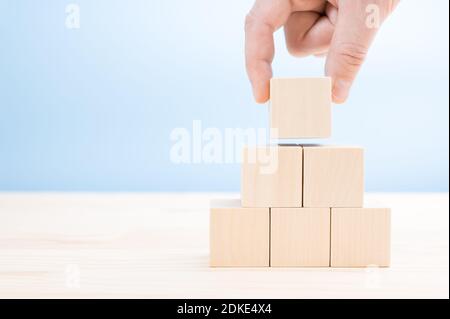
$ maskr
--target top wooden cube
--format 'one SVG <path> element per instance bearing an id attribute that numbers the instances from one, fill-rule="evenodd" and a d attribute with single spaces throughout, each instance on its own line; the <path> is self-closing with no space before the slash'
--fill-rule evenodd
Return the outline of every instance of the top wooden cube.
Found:
<path id="1" fill-rule="evenodd" d="M 270 84 L 270 116 L 271 138 L 286 139 L 315 138 L 327 138 L 331 136 L 331 79 L 327 77 L 321 78 L 272 78 Z"/>

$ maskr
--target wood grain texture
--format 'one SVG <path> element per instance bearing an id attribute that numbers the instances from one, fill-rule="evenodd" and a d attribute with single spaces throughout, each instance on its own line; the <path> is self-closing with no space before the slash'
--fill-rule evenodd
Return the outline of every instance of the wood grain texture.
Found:
<path id="1" fill-rule="evenodd" d="M 270 83 L 270 120 L 271 134 L 273 138 L 287 139 L 310 138 L 327 138 L 331 136 L 331 78 L 273 78 Z"/>
<path id="2" fill-rule="evenodd" d="M 248 147 L 243 150 L 243 161 L 241 171 L 241 198 L 243 207 L 302 207 L 302 173 L 303 159 L 301 146 L 268 146 L 266 147 Z"/>
<path id="3" fill-rule="evenodd" d="M 376 208 L 332 208 L 331 231 L 331 267 L 364 267 L 372 265 L 379 267 L 388 267 L 390 263 L 391 233 L 391 213 L 390 209 Z"/>
<path id="4" fill-rule="evenodd" d="M 273 208 L 271 211 L 271 267 L 330 267 L 330 209 L 326 208 Z"/>
<path id="5" fill-rule="evenodd" d="M 364 199 L 364 152 L 362 148 L 354 147 L 312 146 L 304 146 L 304 167 L 303 174 L 304 178 L 303 193 L 303 207 L 362 207 Z"/>
<path id="6" fill-rule="evenodd" d="M 239 207 L 239 200 L 220 202 L 216 201 L 212 202 L 210 221 L 210 266 L 215 267 L 269 267 L 269 234 L 270 230 L 269 219 L 269 208 L 243 208 Z"/>
<path id="7" fill-rule="evenodd" d="M 416 193 L 366 194 L 367 199 L 381 202 L 392 210 L 392 260 L 390 268 L 367 268 L 209 268 L 209 226 L 210 200 L 214 198 L 236 198 L 240 194 L 193 193 L 0 193 L 0 298 L 175 298 L 184 299 L 207 298 L 242 298 L 246 299 L 285 298 L 449 298 L 449 194 Z"/>

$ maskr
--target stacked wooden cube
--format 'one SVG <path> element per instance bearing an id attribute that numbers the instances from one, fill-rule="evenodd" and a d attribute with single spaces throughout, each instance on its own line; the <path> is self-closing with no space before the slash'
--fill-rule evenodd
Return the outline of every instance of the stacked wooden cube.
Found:
<path id="1" fill-rule="evenodd" d="M 363 148 L 315 145 L 282 144 L 257 147 L 246 147 L 243 153 L 241 200 L 220 200 L 212 202 L 210 216 L 210 266 L 215 267 L 365 267 L 370 266 L 387 267 L 390 263 L 390 208 L 364 207 L 364 158 Z M 299 79 L 271 79 L 271 92 L 270 119 L 272 137 L 280 139 L 325 138 L 331 136 L 331 82 L 329 78 L 303 78 Z"/>

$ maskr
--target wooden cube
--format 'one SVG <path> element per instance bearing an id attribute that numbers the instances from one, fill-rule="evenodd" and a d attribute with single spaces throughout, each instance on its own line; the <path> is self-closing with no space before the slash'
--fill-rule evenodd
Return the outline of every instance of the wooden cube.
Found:
<path id="1" fill-rule="evenodd" d="M 270 83 L 270 117 L 271 137 L 282 139 L 313 138 L 327 138 L 331 136 L 331 79 L 327 77 L 321 78 L 273 78 Z"/>
<path id="2" fill-rule="evenodd" d="M 304 154 L 304 167 L 303 176 L 304 180 L 303 189 L 303 207 L 362 207 L 364 194 L 364 153 L 363 149 L 355 147 L 310 146 L 305 146 L 303 150 Z"/>
<path id="3" fill-rule="evenodd" d="M 241 181 L 241 195 L 243 207 L 302 207 L 302 146 L 268 146 L 266 147 L 248 147 L 244 149 L 243 157 Z"/>
<path id="4" fill-rule="evenodd" d="M 331 214 L 331 267 L 364 267 L 369 266 L 388 267 L 390 264 L 390 209 L 382 208 L 333 208 Z"/>
<path id="5" fill-rule="evenodd" d="M 273 208 L 271 211 L 271 252 L 270 263 L 272 267 L 330 267 L 330 208 Z"/>
<path id="6" fill-rule="evenodd" d="M 240 200 L 223 200 L 211 202 L 210 221 L 210 266 L 215 267 L 269 267 L 269 235 L 270 231 L 269 216 L 269 208 L 239 208 Z"/>

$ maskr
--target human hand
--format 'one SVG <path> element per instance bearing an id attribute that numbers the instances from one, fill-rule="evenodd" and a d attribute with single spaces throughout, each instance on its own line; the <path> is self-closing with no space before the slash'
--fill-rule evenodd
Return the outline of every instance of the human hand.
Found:
<path id="1" fill-rule="evenodd" d="M 257 0 L 246 19 L 246 66 L 248 75 L 252 84 L 255 100 L 259 103 L 265 103 L 269 98 L 269 83 L 272 76 L 271 64 L 274 57 L 274 43 L 273 32 L 284 26 L 287 49 L 293 56 L 302 57 L 310 55 L 326 56 L 325 74 L 332 78 L 333 85 L 332 94 L 334 103 L 343 103 L 347 98 L 353 82 L 366 57 L 367 53 L 380 25 L 396 7 L 400 0 Z"/>

